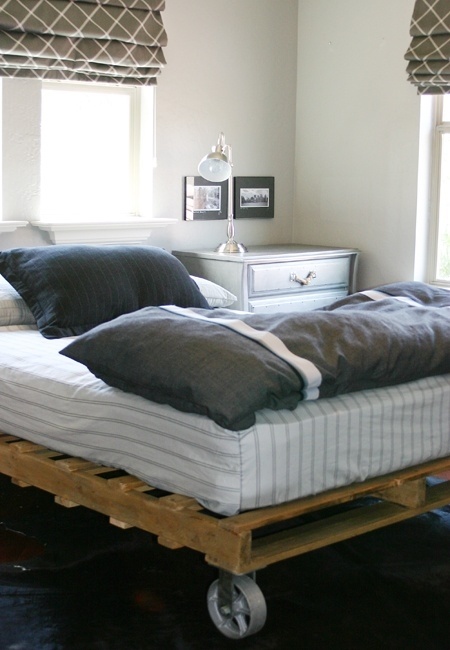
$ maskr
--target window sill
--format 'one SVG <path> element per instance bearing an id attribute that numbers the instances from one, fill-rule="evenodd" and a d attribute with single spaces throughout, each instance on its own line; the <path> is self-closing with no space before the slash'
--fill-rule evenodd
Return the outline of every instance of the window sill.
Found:
<path id="1" fill-rule="evenodd" d="M 77 243 L 94 244 L 144 244 L 154 229 L 168 226 L 177 222 L 173 219 L 143 219 L 139 217 L 110 220 L 64 222 L 38 220 L 30 222 L 34 226 L 49 233 L 51 239 L 54 244 L 73 244 Z"/>
<path id="2" fill-rule="evenodd" d="M 450 290 L 450 281 L 438 280 L 434 280 L 429 282 L 429 284 L 436 287 L 447 290 Z"/>
<path id="3" fill-rule="evenodd" d="M 12 232 L 16 230 L 17 228 L 26 226 L 28 225 L 28 221 L 0 221 L 0 234 L 3 233 Z"/>

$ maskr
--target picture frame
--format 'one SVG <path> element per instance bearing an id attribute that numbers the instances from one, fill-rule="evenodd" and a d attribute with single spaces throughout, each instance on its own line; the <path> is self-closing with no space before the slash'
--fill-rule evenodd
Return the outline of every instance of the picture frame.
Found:
<path id="1" fill-rule="evenodd" d="M 227 181 L 221 182 L 210 182 L 200 176 L 185 176 L 184 195 L 184 219 L 188 221 L 197 220 L 218 220 L 227 218 L 228 202 L 228 192 Z"/>
<path id="2" fill-rule="evenodd" d="M 274 177 L 234 177 L 234 214 L 235 218 L 274 218 Z"/>

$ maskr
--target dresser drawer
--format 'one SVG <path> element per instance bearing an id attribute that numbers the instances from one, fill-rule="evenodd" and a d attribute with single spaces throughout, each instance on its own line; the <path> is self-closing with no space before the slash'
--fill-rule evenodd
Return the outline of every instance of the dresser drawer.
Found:
<path id="1" fill-rule="evenodd" d="M 350 272 L 350 257 L 341 257 L 332 259 L 313 259 L 306 261 L 270 263 L 249 265 L 249 297 L 282 292 L 291 292 L 322 289 L 329 287 L 348 287 Z M 306 284 L 296 281 L 295 278 L 305 280 Z"/>
<path id="2" fill-rule="evenodd" d="M 293 294 L 281 296 L 275 296 L 271 298 L 249 300 L 248 311 L 259 314 L 279 312 L 283 313 L 308 311 L 326 306 L 346 296 L 348 292 L 344 289 L 341 290 L 331 291 L 309 292 L 305 294 Z"/>
<path id="3" fill-rule="evenodd" d="M 178 257 L 192 275 L 208 279 L 222 286 L 236 296 L 232 309 L 257 313 L 301 311 L 307 311 L 325 306 L 355 290 L 355 280 L 357 260 L 359 252 L 355 249 L 295 244 L 280 244 L 265 246 L 254 246 L 244 253 L 220 253 L 208 250 L 186 251 L 174 251 L 174 255 Z"/>

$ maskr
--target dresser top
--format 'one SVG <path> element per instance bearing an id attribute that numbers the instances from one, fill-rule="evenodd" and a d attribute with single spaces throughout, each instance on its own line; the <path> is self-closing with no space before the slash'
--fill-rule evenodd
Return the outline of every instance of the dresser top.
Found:
<path id="1" fill-rule="evenodd" d="M 357 249 L 335 247 L 293 244 L 276 244 L 272 245 L 249 246 L 247 252 L 241 253 L 219 253 L 209 249 L 198 249 L 192 250 L 172 251 L 175 256 L 181 255 L 234 262 L 248 262 L 270 260 L 274 258 L 283 259 L 289 259 L 303 257 L 307 258 L 312 257 L 316 258 L 321 257 L 339 257 L 359 253 Z"/>

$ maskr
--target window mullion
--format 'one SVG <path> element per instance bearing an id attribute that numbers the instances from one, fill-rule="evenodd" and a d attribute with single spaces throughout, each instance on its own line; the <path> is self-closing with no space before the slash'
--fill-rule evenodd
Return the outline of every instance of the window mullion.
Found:
<path id="1" fill-rule="evenodd" d="M 444 121 L 444 96 L 435 96 L 433 102 L 433 113 L 434 131 L 431 162 L 432 166 L 431 173 L 430 215 L 429 232 L 428 261 L 428 277 L 430 282 L 445 286 L 450 284 L 450 278 L 443 278 L 439 268 L 439 254 L 442 235 L 443 221 L 444 217 L 441 213 L 442 203 L 442 186 L 444 170 L 443 168 L 444 144 L 444 138 L 450 136 L 450 121 Z M 447 115 L 448 109 L 445 112 Z"/>

